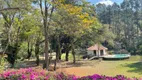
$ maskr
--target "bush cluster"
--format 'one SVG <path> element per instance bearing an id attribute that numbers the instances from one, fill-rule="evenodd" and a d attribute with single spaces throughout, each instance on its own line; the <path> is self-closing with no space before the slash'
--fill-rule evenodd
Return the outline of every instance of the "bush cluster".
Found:
<path id="1" fill-rule="evenodd" d="M 40 69 L 29 68 L 25 68 L 25 69 L 14 70 L 10 70 L 6 71 L 1 74 L 0 75 L 0 80 L 142 80 L 142 79 L 132 78 L 128 78 L 122 75 L 118 75 L 114 77 L 107 76 L 95 74 L 93 75 L 81 77 L 79 77 L 72 75 L 67 75 L 63 73 L 49 74 L 46 70 Z"/>

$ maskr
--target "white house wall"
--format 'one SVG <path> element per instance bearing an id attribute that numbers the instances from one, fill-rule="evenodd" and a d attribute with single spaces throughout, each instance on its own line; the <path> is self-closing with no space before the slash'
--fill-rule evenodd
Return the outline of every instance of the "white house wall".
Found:
<path id="1" fill-rule="evenodd" d="M 103 50 L 104 55 L 108 54 L 107 53 L 106 50 Z"/>
<path id="2" fill-rule="evenodd" d="M 92 50 L 88 50 L 87 53 L 89 55 L 94 55 L 94 51 Z M 97 54 L 102 55 L 100 53 L 100 49 L 99 51 L 96 51 L 96 55 L 99 55 Z M 106 50 L 103 50 L 103 55 L 106 55 L 107 54 Z"/>
<path id="3" fill-rule="evenodd" d="M 94 54 L 94 52 L 90 50 L 87 51 L 88 55 L 90 55 Z"/>

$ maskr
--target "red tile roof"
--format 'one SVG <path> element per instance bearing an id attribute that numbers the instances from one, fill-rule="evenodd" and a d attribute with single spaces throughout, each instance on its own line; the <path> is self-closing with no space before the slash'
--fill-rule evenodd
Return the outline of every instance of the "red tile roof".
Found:
<path id="1" fill-rule="evenodd" d="M 88 50 L 107 50 L 109 48 L 107 48 L 102 45 L 100 45 L 96 44 L 92 46 L 87 49 Z"/>

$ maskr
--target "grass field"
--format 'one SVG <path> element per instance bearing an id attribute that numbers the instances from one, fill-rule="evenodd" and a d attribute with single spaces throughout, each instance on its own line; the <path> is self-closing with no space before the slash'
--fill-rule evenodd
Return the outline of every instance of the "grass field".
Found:
<path id="1" fill-rule="evenodd" d="M 64 68 L 60 71 L 64 70 L 63 71 L 69 74 L 73 74 L 78 76 L 82 76 L 96 74 L 100 74 L 110 76 L 120 75 L 124 75 L 128 77 L 142 77 L 142 64 L 141 62 L 133 61 L 103 61 L 98 63 L 95 61 L 87 61 L 87 63 L 84 63 L 85 61 L 82 64 L 84 65 L 78 65 L 80 64 L 79 62 L 75 65 L 71 67 Z"/>
<path id="2" fill-rule="evenodd" d="M 62 64 L 63 66 L 66 65 L 67 67 L 62 69 L 61 71 L 63 70 L 65 72 L 69 74 L 73 74 L 78 76 L 82 76 L 95 74 L 99 74 L 111 76 L 120 75 L 124 75 L 128 77 L 142 77 L 142 67 L 141 56 L 131 56 L 133 57 L 129 57 L 131 58 L 126 60 L 112 61 L 103 61 L 99 62 L 98 60 L 86 61 L 78 61 L 75 65 L 70 63 Z"/>
<path id="3" fill-rule="evenodd" d="M 61 72 L 60 71 L 64 72 L 68 74 L 72 74 L 78 76 L 84 76 L 88 75 L 97 74 L 109 76 L 124 75 L 128 77 L 142 77 L 142 56 L 132 56 L 128 59 L 124 60 L 119 60 L 115 61 L 111 60 L 112 61 L 106 61 L 104 60 L 100 62 L 99 60 L 90 60 L 92 61 L 86 60 L 82 60 L 81 61 L 80 56 L 76 56 L 77 60 L 80 60 L 75 63 L 77 64 L 72 64 L 72 56 L 70 55 L 69 57 L 70 61 L 68 62 L 62 61 L 64 62 L 60 62 L 56 65 L 58 66 L 57 72 Z M 27 60 L 25 61 L 20 62 L 18 66 L 19 67 L 21 68 L 21 66 L 24 67 L 22 66 L 33 67 L 37 67 L 36 64 L 35 63 L 35 59 L 28 61 Z M 39 66 L 38 67 L 42 67 L 42 65 L 43 61 L 41 61 Z M 63 61 L 65 56 L 65 55 L 63 55 L 62 58 Z M 43 60 L 42 57 L 41 60 Z"/>

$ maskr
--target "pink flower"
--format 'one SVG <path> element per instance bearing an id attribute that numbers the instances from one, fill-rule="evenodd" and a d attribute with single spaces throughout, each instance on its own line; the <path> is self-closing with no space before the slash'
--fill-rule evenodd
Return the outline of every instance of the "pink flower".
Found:
<path id="1" fill-rule="evenodd" d="M 27 77 L 23 74 L 22 73 L 21 78 L 25 80 L 26 78 Z"/>
<path id="2" fill-rule="evenodd" d="M 49 78 L 47 75 L 44 80 L 48 80 Z"/>
<path id="3" fill-rule="evenodd" d="M 31 74 L 30 76 L 30 80 L 35 80 L 35 75 Z"/>

